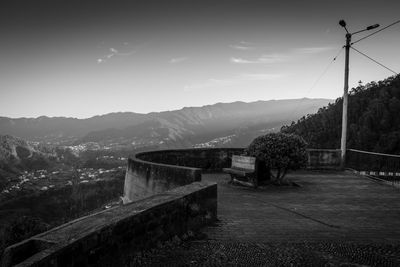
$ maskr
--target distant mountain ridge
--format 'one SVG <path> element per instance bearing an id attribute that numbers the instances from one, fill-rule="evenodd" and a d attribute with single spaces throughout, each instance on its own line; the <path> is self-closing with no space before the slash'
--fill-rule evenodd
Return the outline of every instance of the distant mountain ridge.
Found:
<path id="1" fill-rule="evenodd" d="M 154 143 L 161 144 L 171 142 L 171 147 L 178 143 L 182 146 L 190 145 L 198 139 L 202 141 L 208 138 L 212 139 L 225 134 L 229 134 L 234 129 L 263 124 L 281 124 L 290 122 L 299 118 L 304 115 L 316 112 L 320 108 L 333 100 L 327 99 L 305 99 L 276 100 L 249 102 L 220 103 L 199 107 L 186 107 L 179 110 L 159 112 L 144 114 L 129 112 L 110 113 L 85 119 L 58 117 L 19 118 L 15 119 L 0 116 L 0 134 L 8 134 L 28 140 L 46 142 L 58 144 L 67 144 L 97 141 L 131 138 L 132 142 L 144 142 L 150 139 Z"/>
<path id="2" fill-rule="evenodd" d="M 43 116 L 36 118 L 16 118 L 0 117 L 0 134 L 7 134 L 33 141 L 55 140 L 60 138 L 65 139 L 69 137 L 72 138 L 80 137 L 92 131 L 101 130 L 109 128 L 117 128 L 132 124 L 132 125 L 145 121 L 146 115 L 130 112 L 125 113 L 112 113 L 100 116 L 96 116 L 86 119 L 81 119 L 65 117 L 49 117 Z"/>

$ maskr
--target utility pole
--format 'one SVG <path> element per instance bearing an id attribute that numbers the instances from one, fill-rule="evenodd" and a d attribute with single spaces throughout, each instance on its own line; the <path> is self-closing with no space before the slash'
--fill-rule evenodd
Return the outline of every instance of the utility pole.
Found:
<path id="1" fill-rule="evenodd" d="M 347 125 L 348 97 L 348 93 L 349 71 L 349 55 L 351 43 L 351 34 L 347 32 L 346 36 L 345 55 L 345 63 L 344 84 L 343 102 L 342 123 L 341 145 L 341 168 L 344 169 L 345 165 L 346 153 L 347 131 Z"/>
<path id="2" fill-rule="evenodd" d="M 349 70 L 349 54 L 352 43 L 351 42 L 352 35 L 379 27 L 379 24 L 375 24 L 368 27 L 362 30 L 352 33 L 350 33 L 346 27 L 346 23 L 344 20 L 340 20 L 339 25 L 343 27 L 346 31 L 346 36 L 345 55 L 345 62 L 344 85 L 343 101 L 342 124 L 341 147 L 341 168 L 344 169 L 345 167 L 346 154 L 347 134 L 347 130 L 348 118 L 347 114 L 348 108 L 348 92 Z"/>

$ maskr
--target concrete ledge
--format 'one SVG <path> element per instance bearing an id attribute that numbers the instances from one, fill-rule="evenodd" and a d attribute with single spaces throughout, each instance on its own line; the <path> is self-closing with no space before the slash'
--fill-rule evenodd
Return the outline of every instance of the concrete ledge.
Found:
<path id="1" fill-rule="evenodd" d="M 201 169 L 170 165 L 157 163 L 142 160 L 135 157 L 133 157 L 128 159 L 128 164 L 125 177 L 124 188 L 124 195 L 123 199 L 124 203 L 128 203 L 134 201 L 175 188 L 181 186 L 187 185 L 193 182 L 201 181 Z"/>
<path id="2" fill-rule="evenodd" d="M 239 155 L 244 152 L 244 148 L 192 148 L 190 149 L 184 149 L 162 150 L 146 152 L 140 153 L 136 155 L 136 158 L 141 159 L 145 161 L 164 164 L 172 165 L 183 166 L 202 169 L 204 171 L 219 171 L 223 168 L 230 167 L 232 155 Z"/>
<path id="3" fill-rule="evenodd" d="M 201 181 L 201 173 L 204 171 L 213 171 L 220 170 L 225 167 L 230 167 L 232 154 L 243 154 L 243 148 L 208 148 L 206 149 L 188 149 L 162 150 L 139 153 L 134 156 L 129 158 L 125 179 L 123 202 L 127 203 L 141 199 L 148 196 L 156 194 L 197 181 Z"/>
<path id="4" fill-rule="evenodd" d="M 229 168 L 231 165 L 231 161 L 232 155 L 239 155 L 244 153 L 245 148 L 195 148 L 191 149 L 184 149 L 166 150 L 150 151 L 136 154 L 134 158 L 147 162 L 164 164 L 168 166 L 175 166 L 180 167 L 184 166 L 194 168 L 199 168 L 203 171 L 220 171 L 224 168 Z M 308 160 L 308 164 L 307 168 L 312 169 L 336 169 L 340 168 L 341 153 L 341 149 L 307 149 Z"/>
<path id="5" fill-rule="evenodd" d="M 215 220 L 217 215 L 217 185 L 213 183 L 195 182 L 194 183 L 143 199 L 139 201 L 104 211 L 79 219 L 38 235 L 9 247 L 5 251 L 1 266 L 121 266 L 129 262 L 136 253 L 169 239 L 176 235 L 181 235 L 190 230 L 195 230 Z"/>

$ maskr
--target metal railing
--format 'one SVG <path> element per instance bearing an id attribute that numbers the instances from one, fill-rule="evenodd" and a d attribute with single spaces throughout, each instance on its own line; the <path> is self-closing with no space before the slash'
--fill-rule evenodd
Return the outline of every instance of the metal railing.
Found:
<path id="1" fill-rule="evenodd" d="M 352 149 L 348 149 L 346 155 L 346 160 L 345 167 L 353 170 L 362 175 L 368 175 L 372 177 L 384 180 L 390 182 L 394 184 L 400 184 L 400 155 L 385 154 Z"/>

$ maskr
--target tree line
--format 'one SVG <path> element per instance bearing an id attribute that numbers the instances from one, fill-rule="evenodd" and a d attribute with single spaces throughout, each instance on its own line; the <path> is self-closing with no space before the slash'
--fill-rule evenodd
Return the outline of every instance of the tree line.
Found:
<path id="1" fill-rule="evenodd" d="M 348 132 L 347 147 L 349 148 L 391 154 L 400 154 L 400 74 L 377 82 L 373 81 L 365 85 L 360 81 L 358 87 L 352 88 L 349 94 L 348 117 Z M 304 116 L 290 125 L 284 126 L 280 129 L 284 133 L 290 133 L 302 136 L 308 144 L 308 148 L 340 148 L 343 98 L 339 98 L 334 102 L 325 107 L 320 108 L 316 114 Z"/>

